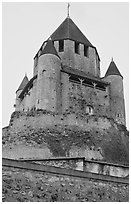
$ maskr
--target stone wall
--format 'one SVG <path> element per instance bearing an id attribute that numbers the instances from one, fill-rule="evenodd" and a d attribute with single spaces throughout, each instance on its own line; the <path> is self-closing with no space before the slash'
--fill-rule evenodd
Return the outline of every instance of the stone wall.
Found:
<path id="1" fill-rule="evenodd" d="M 64 50 L 63 52 L 59 52 L 59 41 L 54 41 L 54 45 L 61 59 L 63 65 L 65 65 L 72 68 L 81 70 L 94 76 L 99 77 L 100 72 L 98 66 L 99 68 L 99 63 L 100 62 L 96 61 L 97 55 L 95 49 L 96 48 L 89 47 L 89 57 L 84 56 L 84 45 L 80 43 L 79 46 L 79 54 L 76 54 L 75 51 L 75 42 L 67 39 L 68 40 L 64 40 Z"/>
<path id="2" fill-rule="evenodd" d="M 32 162 L 38 164 L 52 166 L 58 167 L 66 169 L 72 169 L 87 172 L 103 175 L 107 175 L 116 177 L 127 178 L 129 177 L 129 166 L 121 165 L 110 163 L 98 161 L 89 160 L 85 160 L 85 158 L 79 157 L 73 157 L 75 158 L 69 157 L 55 157 L 57 158 L 43 159 L 23 159 L 20 161 L 28 162 Z"/>
<path id="3" fill-rule="evenodd" d="M 129 193 L 128 184 L 124 183 L 100 180 L 95 179 L 76 176 L 75 177 L 70 175 L 55 174 L 44 172 L 35 171 L 8 167 L 3 167 L 2 198 L 3 202 L 129 202 Z"/>
<path id="4" fill-rule="evenodd" d="M 103 162 L 91 161 L 84 161 L 84 171 L 100 174 L 113 176 L 120 177 L 128 177 L 129 175 L 129 167 L 127 166 L 123 166 L 107 163 Z"/>
<path id="5" fill-rule="evenodd" d="M 70 82 L 69 87 L 68 100 L 69 98 L 69 111 L 72 112 L 76 113 L 76 114 L 80 112 L 82 114 L 86 114 L 86 107 L 88 106 L 92 106 L 93 110 L 93 114 L 95 115 L 102 116 L 110 116 L 110 102 L 109 93 L 105 91 L 99 90 L 95 88 L 93 88 L 72 82 Z"/>
<path id="6" fill-rule="evenodd" d="M 40 55 L 38 62 L 38 74 L 37 87 L 36 91 L 37 91 L 36 97 L 38 102 L 36 105 L 36 109 L 43 109 L 52 111 L 57 112 L 57 111 L 60 107 L 59 103 L 60 99 L 60 95 L 59 97 L 60 91 L 60 73 L 61 63 L 59 57 L 56 56 L 51 54 L 45 54 L 41 56 Z"/>
<path id="7" fill-rule="evenodd" d="M 106 77 L 105 76 L 104 80 L 110 82 L 110 93 L 109 91 L 110 96 L 111 112 L 111 117 L 114 118 L 115 121 L 120 124 L 126 125 L 125 108 L 124 96 L 123 87 L 123 80 L 121 76 L 117 75 L 111 75 Z"/>
<path id="8" fill-rule="evenodd" d="M 128 164 L 128 134 L 126 130 L 121 128 L 111 119 L 105 117 L 89 116 L 84 116 L 73 114 L 69 114 L 67 113 L 60 115 L 49 112 L 40 111 L 24 112 L 16 112 L 12 115 L 9 127 L 7 131 L 3 130 L 3 152 L 6 157 L 10 155 L 16 155 L 19 159 L 23 153 L 23 158 L 38 158 L 40 155 L 40 158 L 47 158 L 60 156 L 71 157 L 84 157 L 90 160 L 104 161 L 113 163 L 124 164 Z"/>
<path id="9" fill-rule="evenodd" d="M 17 131 L 26 129 L 31 126 L 33 128 L 44 128 L 53 127 L 56 125 L 64 125 L 73 127 L 75 126 L 79 128 L 84 131 L 92 130 L 93 128 L 97 128 L 102 131 L 104 131 L 110 128 L 113 124 L 116 129 L 118 129 L 117 124 L 113 122 L 113 120 L 109 118 L 102 116 L 104 117 L 100 117 L 93 115 L 94 116 L 85 115 L 81 115 L 73 113 L 71 114 L 67 112 L 64 113 L 59 115 L 49 111 L 50 112 L 43 110 L 36 110 L 38 111 L 20 112 L 14 112 L 11 117 L 10 123 L 11 127 L 11 131 Z"/>
<path id="10" fill-rule="evenodd" d="M 34 159 L 36 160 L 28 159 L 30 160 L 26 159 L 25 160 L 23 159 L 20 161 L 24 161 L 38 164 L 50 166 L 58 167 L 66 169 L 72 169 L 82 171 L 84 170 L 84 158 L 80 158 L 76 157 L 77 158 L 65 157 L 67 158 L 63 157 L 55 157 L 57 158 L 43 159 Z"/>

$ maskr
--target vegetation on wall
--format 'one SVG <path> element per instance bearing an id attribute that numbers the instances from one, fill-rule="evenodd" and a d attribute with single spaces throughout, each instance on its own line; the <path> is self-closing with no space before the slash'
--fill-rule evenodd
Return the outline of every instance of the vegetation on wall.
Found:
<path id="1" fill-rule="evenodd" d="M 96 116 L 89 116 L 87 120 L 87 124 L 93 117 L 94 122 L 98 125 L 89 129 L 87 132 L 81 129 L 76 125 L 56 124 L 47 128 L 43 128 L 39 127 L 34 129 L 31 125 L 27 126 L 25 125 L 24 129 L 19 130 L 16 132 L 12 132 L 13 130 L 9 127 L 7 131 L 3 130 L 3 145 L 17 143 L 19 141 L 24 144 L 30 145 L 34 145 L 38 146 L 42 148 L 46 145 L 52 153 L 52 155 L 56 157 L 63 156 L 70 156 L 70 150 L 74 147 L 83 151 L 87 149 L 92 149 L 92 146 L 96 152 L 101 150 L 101 153 L 104 161 L 116 163 L 121 164 L 128 164 L 128 132 L 124 126 L 118 125 L 112 120 L 108 118 L 107 120 L 110 121 L 111 127 L 104 129 L 99 126 L 99 121 L 100 117 Z M 55 114 L 48 111 L 40 110 L 36 110 L 38 111 L 33 111 L 25 113 L 27 118 L 31 116 L 31 117 L 35 117 L 34 118 L 40 114 L 44 114 L 55 115 Z M 20 117 L 21 113 L 16 111 L 12 116 L 12 123 L 15 117 Z M 67 112 L 61 116 L 61 120 L 69 114 Z M 103 116 L 100 120 L 104 120 Z M 80 116 L 83 117 L 85 116 Z"/>

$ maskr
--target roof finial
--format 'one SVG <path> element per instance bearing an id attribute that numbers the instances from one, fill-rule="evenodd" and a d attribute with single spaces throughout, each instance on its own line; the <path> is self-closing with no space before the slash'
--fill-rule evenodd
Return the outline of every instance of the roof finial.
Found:
<path id="1" fill-rule="evenodd" d="M 67 12 L 67 16 L 69 19 L 69 11 L 70 3 L 68 3 L 68 5 L 67 10 L 68 8 Z"/>
<path id="2" fill-rule="evenodd" d="M 111 60 L 113 63 L 113 56 Z"/>
<path id="3" fill-rule="evenodd" d="M 25 77 L 27 77 L 27 72 L 25 72 Z"/>

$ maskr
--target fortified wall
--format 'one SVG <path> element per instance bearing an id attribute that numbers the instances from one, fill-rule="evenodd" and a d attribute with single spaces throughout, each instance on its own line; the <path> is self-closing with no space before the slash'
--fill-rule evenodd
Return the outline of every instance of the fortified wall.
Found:
<path id="1" fill-rule="evenodd" d="M 98 174 L 94 174 L 76 170 L 61 168 L 52 166 L 48 166 L 40 165 L 33 163 L 29 163 L 21 161 L 13 161 L 3 160 L 3 201 L 9 202 L 126 202 L 130 199 L 128 198 L 129 188 L 128 179 L 126 179 Z M 58 161 L 57 166 L 59 162 Z"/>
<path id="2" fill-rule="evenodd" d="M 85 116 L 65 113 L 66 114 L 56 114 L 52 112 L 37 110 L 38 111 L 20 112 L 14 112 L 11 118 L 9 127 L 5 128 L 3 131 L 3 156 L 11 158 L 46 158 L 62 156 L 73 157 L 77 157 L 81 156 L 91 160 L 111 162 L 119 164 L 123 164 L 128 165 L 128 132 L 124 126 L 118 124 L 111 119 L 106 117 L 89 116 Z M 27 149 L 27 152 L 24 150 Z"/>
<path id="3" fill-rule="evenodd" d="M 36 202 L 39 201 L 92 201 L 128 201 L 129 153 L 129 135 L 126 128 L 124 96 L 123 89 L 123 78 L 113 60 L 110 64 L 104 77 L 100 77 L 100 59 L 96 48 L 89 41 L 70 18 L 68 16 L 52 35 L 49 39 L 44 42 L 34 58 L 34 65 L 33 76 L 29 81 L 26 75 L 16 92 L 15 112 L 12 113 L 9 125 L 3 129 L 2 143 L 3 143 L 2 155 L 3 159 L 3 201 L 30 201 Z"/>

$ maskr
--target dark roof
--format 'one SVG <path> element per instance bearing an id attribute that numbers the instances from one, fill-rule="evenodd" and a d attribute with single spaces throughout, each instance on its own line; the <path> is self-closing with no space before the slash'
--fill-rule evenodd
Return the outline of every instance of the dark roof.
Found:
<path id="1" fill-rule="evenodd" d="M 95 49 L 99 59 L 100 61 L 100 58 L 97 51 L 96 47 L 93 46 L 85 36 L 76 25 L 72 20 L 71 18 L 67 17 L 55 31 L 51 36 L 52 41 L 56 41 L 60 40 L 69 39 L 75 41 L 76 41 L 90 47 L 93 47 Z M 43 45 L 46 42 L 48 41 L 44 41 Z M 37 52 L 36 56 L 38 54 Z M 35 55 L 34 59 L 36 57 Z"/>
<path id="2" fill-rule="evenodd" d="M 28 91 L 31 87 L 33 85 L 33 81 L 37 78 L 37 75 L 34 76 L 34 77 L 30 79 L 30 80 L 26 85 L 22 91 L 19 96 L 19 98 L 23 98 L 24 95 L 27 91 L 28 93 Z"/>
<path id="3" fill-rule="evenodd" d="M 49 39 L 47 42 L 46 46 L 44 48 L 41 52 L 40 56 L 44 54 L 52 54 L 58 56 L 60 58 L 56 50 L 52 41 L 52 40 Z"/>
<path id="4" fill-rule="evenodd" d="M 51 36 L 51 39 L 55 41 L 56 40 L 66 39 L 70 39 L 76 41 L 77 41 L 88 46 L 92 46 L 91 47 L 93 46 L 80 30 L 72 20 L 72 19 L 67 17 L 56 30 Z"/>
<path id="5" fill-rule="evenodd" d="M 19 90 L 23 90 L 26 85 L 28 82 L 29 81 L 27 76 L 25 75 L 19 87 L 16 92 Z"/>
<path id="6" fill-rule="evenodd" d="M 109 85 L 109 83 L 102 80 L 100 78 L 94 77 L 84 72 L 77 69 L 74 69 L 70 67 L 64 66 L 63 66 L 61 71 L 72 75 L 75 75 L 84 79 L 84 78 L 87 79 L 91 80 L 93 82 L 99 83 L 105 85 L 105 86 Z"/>
<path id="7" fill-rule="evenodd" d="M 123 79 L 123 77 L 119 71 L 114 61 L 112 60 L 105 75 L 105 77 L 109 76 L 110 75 L 118 75 L 122 77 Z"/>

